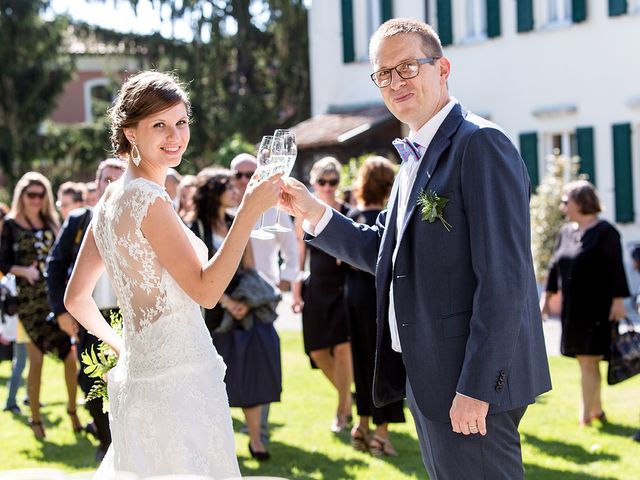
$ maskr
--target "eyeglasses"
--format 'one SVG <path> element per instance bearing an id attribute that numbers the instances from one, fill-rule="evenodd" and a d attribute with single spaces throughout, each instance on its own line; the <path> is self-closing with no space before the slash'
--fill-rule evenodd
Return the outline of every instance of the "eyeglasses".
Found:
<path id="1" fill-rule="evenodd" d="M 331 179 L 318 179 L 316 183 L 320 186 L 324 186 L 327 184 L 328 184 L 333 187 L 337 186 L 339 182 L 339 180 L 335 178 Z"/>
<path id="2" fill-rule="evenodd" d="M 41 200 L 45 198 L 45 192 L 33 192 L 27 191 L 26 193 L 25 191 L 25 196 L 30 199 L 41 199 Z"/>
<path id="3" fill-rule="evenodd" d="M 410 79 L 418 76 L 420 65 L 427 64 L 427 63 L 432 64 L 437 60 L 441 58 L 441 56 L 433 56 L 424 58 L 409 60 L 401 63 L 392 68 L 381 69 L 371 74 L 370 77 L 377 87 L 384 88 L 391 84 L 392 78 L 392 71 L 395 70 L 401 79 Z"/>
<path id="4" fill-rule="evenodd" d="M 240 172 L 238 171 L 234 173 L 235 179 L 239 180 L 243 178 L 244 176 L 248 181 L 254 175 L 255 171 L 244 172 Z"/>
<path id="5" fill-rule="evenodd" d="M 566 206 L 568 203 L 568 198 L 562 198 L 561 201 L 561 205 Z"/>

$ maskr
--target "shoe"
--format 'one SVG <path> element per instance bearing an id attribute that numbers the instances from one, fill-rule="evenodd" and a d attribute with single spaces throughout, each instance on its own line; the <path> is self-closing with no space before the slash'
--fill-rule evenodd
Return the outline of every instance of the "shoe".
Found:
<path id="1" fill-rule="evenodd" d="M 30 406 L 30 401 L 28 397 L 25 397 L 23 401 L 23 405 L 28 406 Z M 43 408 L 47 406 L 45 403 L 40 402 L 40 408 Z"/>
<path id="2" fill-rule="evenodd" d="M 369 450 L 371 454 L 375 457 L 390 456 L 398 456 L 398 454 L 393 447 L 388 439 L 385 439 L 377 435 L 373 435 L 369 443 Z"/>
<path id="3" fill-rule="evenodd" d="M 345 418 L 339 414 L 337 414 L 331 426 L 331 431 L 334 433 L 340 433 L 349 426 L 352 421 L 352 415 L 348 414 Z"/>
<path id="4" fill-rule="evenodd" d="M 355 427 L 351 432 L 351 445 L 355 450 L 364 452 L 368 451 L 369 447 L 370 436 L 369 432 L 365 432 L 361 427 Z"/>
<path id="5" fill-rule="evenodd" d="M 607 419 L 606 415 L 604 411 L 601 411 L 600 413 L 592 417 L 592 420 L 598 420 L 602 423 L 604 424 L 607 423 Z"/>
<path id="6" fill-rule="evenodd" d="M 100 445 L 97 449 L 95 455 L 95 459 L 97 463 L 98 463 L 102 462 L 107 452 L 107 447 Z"/>
<path id="7" fill-rule="evenodd" d="M 10 412 L 14 414 L 20 414 L 22 413 L 20 408 L 19 406 L 14 404 L 14 405 L 4 407 L 3 411 Z"/>
<path id="8" fill-rule="evenodd" d="M 45 439 L 46 435 L 43 424 L 41 421 L 34 421 L 30 418 L 28 421 L 28 423 L 33 432 L 36 439 L 40 440 Z"/>
<path id="9" fill-rule="evenodd" d="M 73 431 L 77 434 L 85 430 L 80 421 L 75 410 L 67 410 L 67 414 L 68 414 L 71 420 Z"/>
<path id="10" fill-rule="evenodd" d="M 637 442 L 640 442 L 640 430 L 638 430 L 634 435 L 630 437 L 633 440 Z"/>
<path id="11" fill-rule="evenodd" d="M 249 441 L 249 449 L 251 456 L 259 461 L 265 461 L 270 459 L 270 455 L 268 451 L 254 451 L 251 446 L 251 444 Z"/>
<path id="12" fill-rule="evenodd" d="M 97 427 L 96 427 L 95 423 L 90 423 L 85 426 L 84 430 L 87 434 L 92 435 L 95 439 L 99 440 L 98 435 Z"/>

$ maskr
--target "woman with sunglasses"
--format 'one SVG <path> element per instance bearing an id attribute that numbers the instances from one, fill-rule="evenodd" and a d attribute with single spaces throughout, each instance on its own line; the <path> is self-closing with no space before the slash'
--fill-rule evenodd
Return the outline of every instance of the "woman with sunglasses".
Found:
<path id="1" fill-rule="evenodd" d="M 249 438 L 249 451 L 252 457 L 260 461 L 268 460 L 270 456 L 261 437 L 260 425 L 262 404 L 280 401 L 281 379 L 279 341 L 273 325 L 256 322 L 248 329 L 241 322 L 252 313 L 249 305 L 233 298 L 233 292 L 238 287 L 243 270 L 255 267 L 250 241 L 246 247 L 239 268 L 215 308 L 205 310 L 205 322 L 218 352 L 223 358 L 227 366 L 225 381 L 230 406 L 242 408 L 245 417 Z M 209 259 L 219 250 L 235 218 L 227 212 L 238 207 L 241 198 L 233 180 L 231 171 L 221 168 L 207 168 L 201 176 L 194 197 L 196 219 L 190 229 L 207 244 Z M 225 309 L 233 320 L 233 325 L 222 325 Z M 251 378 L 261 379 L 253 382 Z"/>
<path id="2" fill-rule="evenodd" d="M 307 253 L 310 257 L 309 275 L 304 284 L 304 294 L 302 278 L 295 282 L 292 292 L 294 313 L 302 312 L 303 332 L 305 351 L 310 356 L 313 366 L 320 369 L 338 392 L 338 403 L 336 416 L 330 429 L 336 434 L 347 427 L 352 418 L 351 384 L 353 380 L 351 350 L 346 314 L 344 292 L 346 265 L 325 253 L 304 243 L 301 222 L 297 222 L 300 253 L 300 272 L 304 271 Z M 314 164 L 310 172 L 310 182 L 315 191 L 315 195 L 328 205 L 343 214 L 348 214 L 350 206 L 337 200 L 336 194 L 340 179 L 340 164 L 334 157 L 325 157 Z"/>
<path id="3" fill-rule="evenodd" d="M 63 360 L 68 397 L 67 411 L 71 419 L 73 430 L 77 433 L 83 429 L 76 414 L 77 368 L 75 353 L 71 351 L 71 339 L 54 322 L 46 321 L 50 312 L 43 274 L 45 270 L 45 261 L 59 228 L 58 216 L 55 210 L 50 182 L 38 172 L 28 172 L 18 182 L 15 188 L 10 212 L 4 220 L 0 245 L 0 272 L 13 274 L 17 277 L 18 295 L 18 316 L 31 341 L 26 345 L 30 365 L 28 377 L 28 395 L 32 414 L 29 423 L 37 439 L 45 438 L 45 431 L 40 412 L 40 388 L 44 353 L 53 353 Z"/>

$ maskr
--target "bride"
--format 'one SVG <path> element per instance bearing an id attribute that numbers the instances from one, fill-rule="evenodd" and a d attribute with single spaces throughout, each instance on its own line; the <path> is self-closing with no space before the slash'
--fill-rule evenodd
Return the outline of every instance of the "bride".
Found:
<path id="1" fill-rule="evenodd" d="M 226 367 L 213 346 L 198 305 L 210 308 L 217 303 L 237 268 L 252 228 L 261 212 L 276 204 L 281 183 L 279 174 L 260 182 L 254 179 L 247 190 L 228 235 L 215 256 L 208 263 L 206 246 L 183 225 L 163 187 L 167 168 L 179 165 L 190 138 L 189 124 L 190 106 L 186 93 L 172 76 L 158 72 L 143 72 L 126 80 L 111 111 L 111 139 L 116 155 L 129 157 L 129 166 L 123 177 L 109 186 L 96 208 L 66 292 L 65 303 L 68 310 L 83 326 L 113 347 L 119 356 L 118 365 L 109 372 L 108 385 L 113 442 L 95 478 L 115 478 L 117 472 L 130 472 L 142 477 L 161 475 L 199 475 L 219 479 L 239 476 L 229 405 L 223 380 Z M 91 295 L 97 280 L 105 267 L 113 285 L 123 314 L 124 335 L 121 339 L 103 318 Z"/>

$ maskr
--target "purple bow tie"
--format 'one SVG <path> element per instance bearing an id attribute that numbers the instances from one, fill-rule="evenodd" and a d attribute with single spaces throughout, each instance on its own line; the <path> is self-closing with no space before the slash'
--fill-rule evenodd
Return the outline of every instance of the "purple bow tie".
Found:
<path id="1" fill-rule="evenodd" d="M 409 160 L 419 161 L 422 157 L 425 151 L 424 147 L 416 142 L 413 142 L 406 137 L 402 139 L 395 139 L 392 143 L 398 152 L 401 158 L 403 163 Z"/>

